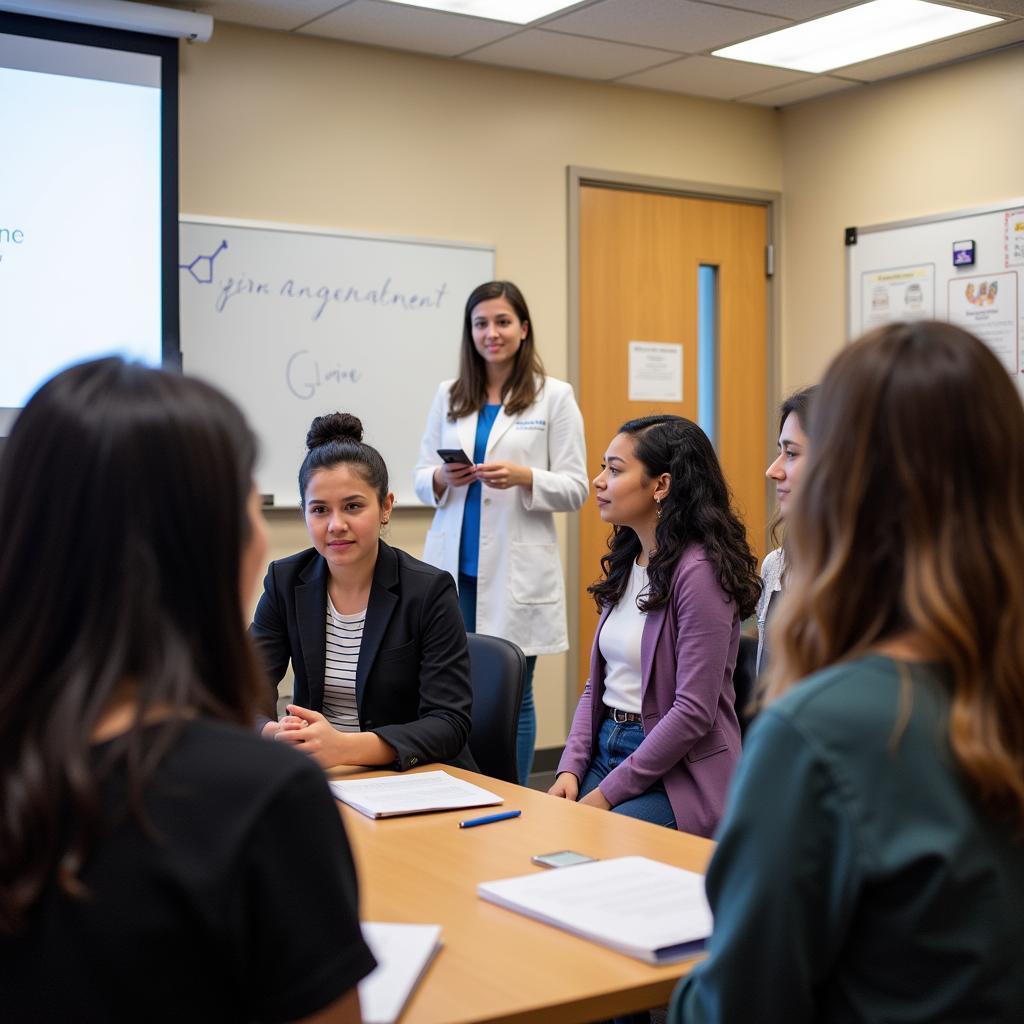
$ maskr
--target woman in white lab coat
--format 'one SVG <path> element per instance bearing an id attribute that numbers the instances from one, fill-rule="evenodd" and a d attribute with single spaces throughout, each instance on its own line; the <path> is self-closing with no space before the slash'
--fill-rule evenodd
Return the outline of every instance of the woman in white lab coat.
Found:
<path id="1" fill-rule="evenodd" d="M 432 404 L 414 477 L 418 499 L 437 510 L 425 543 L 424 560 L 449 571 L 456 578 L 466 630 L 504 637 L 519 645 L 527 656 L 527 676 L 519 725 L 517 753 L 520 780 L 524 785 L 531 769 L 536 726 L 531 684 L 537 655 L 568 650 L 563 577 L 553 513 L 579 510 L 588 493 L 583 422 L 570 385 L 544 375 L 525 298 L 512 282 L 496 281 L 478 286 L 467 299 L 458 378 L 442 382 Z M 468 462 L 444 461 L 438 451 L 462 449 Z"/>

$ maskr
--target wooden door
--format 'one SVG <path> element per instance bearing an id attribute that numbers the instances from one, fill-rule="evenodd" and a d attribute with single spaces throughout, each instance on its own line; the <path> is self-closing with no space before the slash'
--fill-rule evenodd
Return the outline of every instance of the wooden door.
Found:
<path id="1" fill-rule="evenodd" d="M 749 541 L 759 557 L 763 555 L 766 511 L 764 476 L 766 451 L 767 293 L 765 266 L 768 207 L 754 204 L 585 185 L 580 190 L 579 400 L 585 423 L 588 464 L 592 478 L 597 472 L 607 445 L 624 420 L 662 411 L 698 420 L 698 275 L 700 266 L 716 267 L 716 343 L 713 348 L 716 417 L 714 440 L 737 509 L 747 525 Z M 681 343 L 683 347 L 683 401 L 629 401 L 628 361 L 629 341 Z M 580 514 L 578 676 L 581 689 L 589 670 L 589 655 L 598 614 L 586 588 L 600 575 L 599 557 L 606 551 L 609 528 L 602 523 L 591 501 Z"/>

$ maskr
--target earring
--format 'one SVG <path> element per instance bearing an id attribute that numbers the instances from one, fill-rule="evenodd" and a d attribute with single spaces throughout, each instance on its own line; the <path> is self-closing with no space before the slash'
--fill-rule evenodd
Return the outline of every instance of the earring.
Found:
<path id="1" fill-rule="evenodd" d="M 655 498 L 656 506 L 656 517 L 660 520 L 662 513 L 661 503 L 662 499 Z"/>

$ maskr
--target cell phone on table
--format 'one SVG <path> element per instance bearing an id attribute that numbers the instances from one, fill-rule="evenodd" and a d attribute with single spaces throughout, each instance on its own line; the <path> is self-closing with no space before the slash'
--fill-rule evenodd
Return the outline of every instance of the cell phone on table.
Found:
<path id="1" fill-rule="evenodd" d="M 549 853 L 536 855 L 531 858 L 532 863 L 546 867 L 565 867 L 594 861 L 596 858 L 571 850 L 562 850 Z"/>
<path id="2" fill-rule="evenodd" d="M 438 455 L 445 464 L 461 464 L 472 465 L 472 461 L 468 456 L 463 449 L 440 448 L 436 450 Z"/>

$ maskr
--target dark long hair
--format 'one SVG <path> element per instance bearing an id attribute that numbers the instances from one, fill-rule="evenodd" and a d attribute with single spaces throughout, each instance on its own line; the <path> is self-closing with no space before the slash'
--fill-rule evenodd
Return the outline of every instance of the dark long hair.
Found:
<path id="1" fill-rule="evenodd" d="M 633 438 L 636 453 L 649 479 L 668 473 L 670 477 L 669 492 L 661 504 L 661 514 L 656 527 L 656 549 L 648 562 L 648 587 L 637 603 L 642 612 L 659 608 L 669 600 L 675 567 L 684 550 L 693 543 L 701 546 L 715 569 L 723 590 L 735 602 L 741 619 L 752 615 L 762 588 L 755 558 L 748 545 L 744 526 L 732 509 L 729 491 L 713 446 L 701 428 L 688 419 L 671 415 L 652 415 L 625 422 L 618 431 Z M 600 609 L 617 603 L 625 591 L 632 565 L 641 551 L 641 542 L 632 528 L 615 526 L 608 542 L 609 551 L 601 559 L 603 578 L 588 588 Z"/>
<path id="2" fill-rule="evenodd" d="M 450 390 L 448 419 L 452 421 L 479 411 L 487 403 L 487 384 L 485 363 L 474 345 L 472 331 L 472 311 L 482 302 L 498 298 L 506 299 L 521 322 L 527 324 L 527 332 L 515 357 L 513 368 L 502 396 L 502 403 L 507 413 L 515 415 L 532 405 L 536 399 L 543 381 L 544 368 L 534 342 L 534 326 L 525 299 L 517 286 L 509 281 L 493 281 L 477 286 L 466 301 L 460 357 L 459 374 Z"/>
<path id="3" fill-rule="evenodd" d="M 174 743 L 185 715 L 201 714 L 241 724 L 250 724 L 267 687 L 244 631 L 240 576 L 242 550 L 251 530 L 247 509 L 257 445 L 239 410 L 218 391 L 197 381 L 107 358 L 65 370 L 40 388 L 17 418 L 0 462 L 0 933 L 18 930 L 54 875 L 67 893 L 81 895 L 78 873 L 98 833 L 99 783 L 116 766 L 124 766 L 131 808 L 142 818 L 142 791 L 155 767 Z M 93 728 L 127 685 L 137 702 L 132 727 L 104 748 L 102 761 L 90 745 Z"/>
<path id="4" fill-rule="evenodd" d="M 1005 369 L 987 347 L 961 329 L 943 322 L 914 322 L 881 327 L 842 351 L 827 370 L 811 412 L 809 453 L 787 540 L 789 576 L 785 599 L 771 626 L 773 658 L 767 695 L 772 699 L 818 668 L 861 655 L 881 642 L 908 632 L 920 638 L 928 656 L 947 665 L 953 683 L 949 735 L 954 758 L 984 805 L 1024 829 L 1024 446 L 1024 406 Z"/>
<path id="5" fill-rule="evenodd" d="M 818 389 L 818 385 L 810 385 L 793 393 L 782 402 L 779 412 L 779 423 L 777 436 L 781 436 L 786 421 L 791 414 L 795 414 L 802 431 L 806 434 L 809 421 L 811 404 Z M 769 534 L 773 547 L 778 547 L 782 544 L 783 520 L 780 510 L 777 506 L 769 524 Z"/>

